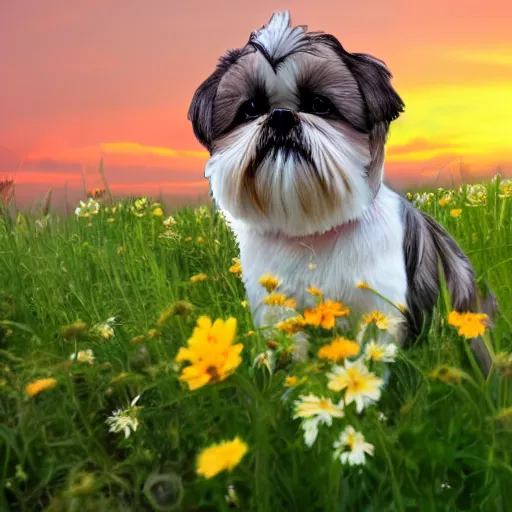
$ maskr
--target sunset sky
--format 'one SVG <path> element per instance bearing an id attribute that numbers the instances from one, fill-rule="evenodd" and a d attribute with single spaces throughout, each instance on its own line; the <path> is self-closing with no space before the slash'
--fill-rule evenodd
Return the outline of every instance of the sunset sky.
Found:
<path id="1" fill-rule="evenodd" d="M 103 154 L 106 175 L 114 193 L 196 196 L 207 193 L 207 182 L 203 176 L 207 154 L 195 139 L 186 115 L 194 90 L 214 69 L 218 58 L 226 49 L 245 45 L 251 31 L 266 23 L 275 10 L 290 9 L 293 23 L 334 34 L 348 51 L 369 53 L 384 60 L 394 75 L 393 83 L 406 105 L 406 112 L 392 124 L 387 150 L 386 173 L 392 186 L 419 180 L 422 175 L 437 172 L 446 164 L 457 173 L 461 159 L 473 173 L 494 172 L 499 166 L 504 174 L 512 174 L 512 4 L 507 0 L 432 0 L 428 2 L 307 0 L 242 2 L 233 0 L 203 1 L 151 0 L 147 2 L 128 0 L 20 0 L 2 3 L 0 10 L 0 177 L 15 176 L 18 201 L 30 201 L 42 195 L 49 187 L 81 193 L 83 170 L 87 189 L 99 186 L 97 168 Z"/>

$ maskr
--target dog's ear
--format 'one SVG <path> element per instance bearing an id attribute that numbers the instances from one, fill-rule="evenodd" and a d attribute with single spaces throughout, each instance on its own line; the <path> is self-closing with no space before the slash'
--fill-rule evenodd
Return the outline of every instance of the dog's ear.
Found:
<path id="1" fill-rule="evenodd" d="M 404 103 L 391 84 L 392 75 L 384 62 L 370 55 L 361 53 L 347 53 L 344 57 L 344 61 L 357 82 L 366 105 L 367 128 L 371 130 L 375 124 L 382 122 L 388 124 L 395 119 L 399 117 L 400 113 L 404 111 Z"/>
<path id="2" fill-rule="evenodd" d="M 225 55 L 221 57 L 216 69 L 198 88 L 195 93 L 188 111 L 188 118 L 192 123 L 194 133 L 199 142 L 210 151 L 213 135 L 212 129 L 213 121 L 213 108 L 218 86 L 222 78 L 229 68 L 238 60 L 242 53 L 242 50 L 237 49 L 228 51 Z"/>

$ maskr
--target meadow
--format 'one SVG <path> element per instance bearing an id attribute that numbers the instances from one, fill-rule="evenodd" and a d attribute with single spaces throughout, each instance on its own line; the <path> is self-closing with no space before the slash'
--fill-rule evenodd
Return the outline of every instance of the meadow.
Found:
<path id="1" fill-rule="evenodd" d="M 354 321 L 345 305 L 331 301 L 311 283 L 310 293 L 317 297 L 317 309 L 295 312 L 293 298 L 279 294 L 279 276 L 261 276 L 276 313 L 274 325 L 258 331 L 253 325 L 245 296 L 236 244 L 221 214 L 205 206 L 164 212 L 164 206 L 146 197 L 114 202 L 107 196 L 85 200 L 71 216 L 36 211 L 11 215 L 5 207 L 0 218 L 0 511 L 20 511 L 258 511 L 503 511 L 512 509 L 512 256 L 512 182 L 497 177 L 488 183 L 409 194 L 408 199 L 440 221 L 456 239 L 474 264 L 479 282 L 491 286 L 501 308 L 492 330 L 482 317 L 453 316 L 446 296 L 441 297 L 436 316 L 421 342 L 404 351 L 389 342 L 404 305 L 397 305 L 397 318 L 375 313 Z M 483 378 L 468 346 L 475 330 L 482 332 L 495 360 L 489 377 Z M 305 331 L 311 338 L 308 360 L 295 358 L 294 339 Z M 379 293 L 367 283 L 356 284 L 368 293 Z"/>

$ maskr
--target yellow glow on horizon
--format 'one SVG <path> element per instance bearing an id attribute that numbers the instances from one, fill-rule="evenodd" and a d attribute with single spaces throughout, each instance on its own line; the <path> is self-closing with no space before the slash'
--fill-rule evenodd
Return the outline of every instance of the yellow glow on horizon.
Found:
<path id="1" fill-rule="evenodd" d="M 512 81 L 481 86 L 453 85 L 403 91 L 402 96 L 406 106 L 406 110 L 399 119 L 391 125 L 388 147 L 391 151 L 388 157 L 388 161 L 416 161 L 447 153 L 463 155 L 487 155 L 493 159 L 512 158 Z M 419 139 L 445 142 L 446 146 L 436 149 L 434 142 L 431 147 L 415 150 L 412 141 Z M 393 147 L 401 150 L 393 154 Z M 411 151 L 406 151 L 408 145 L 411 145 Z"/>

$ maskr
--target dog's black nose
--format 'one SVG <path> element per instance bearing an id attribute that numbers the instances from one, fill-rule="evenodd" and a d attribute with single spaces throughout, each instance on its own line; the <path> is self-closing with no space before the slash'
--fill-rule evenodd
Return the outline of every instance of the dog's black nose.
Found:
<path id="1" fill-rule="evenodd" d="M 268 121 L 270 126 L 275 130 L 277 134 L 281 135 L 285 135 L 299 122 L 294 112 L 288 109 L 274 109 L 270 114 Z"/>

